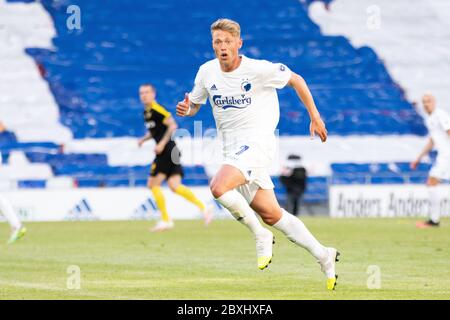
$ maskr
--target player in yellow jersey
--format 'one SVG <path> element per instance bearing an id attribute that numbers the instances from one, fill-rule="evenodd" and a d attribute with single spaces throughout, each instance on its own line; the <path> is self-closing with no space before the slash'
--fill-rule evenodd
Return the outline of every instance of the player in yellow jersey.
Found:
<path id="1" fill-rule="evenodd" d="M 166 180 L 170 189 L 190 202 L 198 207 L 202 213 L 207 226 L 211 222 L 212 216 L 211 209 L 198 199 L 192 191 L 181 183 L 183 175 L 183 170 L 179 160 L 180 153 L 175 142 L 171 139 L 172 135 L 177 128 L 177 124 L 169 112 L 162 106 L 156 102 L 156 89 L 150 84 L 142 84 L 139 89 L 140 100 L 145 105 L 144 115 L 144 119 L 147 130 L 147 134 L 138 141 L 139 147 L 147 140 L 154 139 L 156 143 L 155 150 L 156 156 L 152 165 L 149 179 L 147 184 L 153 195 L 157 206 L 161 213 L 161 220 L 150 230 L 154 232 L 163 231 L 173 228 L 174 224 L 167 211 L 165 199 L 160 185 Z"/>

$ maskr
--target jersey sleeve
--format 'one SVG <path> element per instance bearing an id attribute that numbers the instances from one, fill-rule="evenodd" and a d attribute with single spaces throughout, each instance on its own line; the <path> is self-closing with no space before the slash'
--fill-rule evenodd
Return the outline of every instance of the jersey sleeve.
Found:
<path id="1" fill-rule="evenodd" d="M 152 107 L 153 110 L 157 111 L 157 115 L 158 113 L 161 117 L 161 121 L 163 121 L 170 117 L 171 117 L 171 113 L 165 109 L 165 108 L 160 105 L 155 103 Z"/>
<path id="2" fill-rule="evenodd" d="M 450 116 L 448 112 L 442 111 L 440 114 L 439 119 L 441 124 L 445 131 L 446 131 L 450 130 Z"/>
<path id="3" fill-rule="evenodd" d="M 194 85 L 194 86 L 189 96 L 190 101 L 195 104 L 205 104 L 208 96 L 208 92 L 204 84 L 204 79 L 203 75 L 204 73 L 202 68 L 200 68 L 195 78 Z"/>
<path id="4" fill-rule="evenodd" d="M 267 61 L 262 61 L 260 68 L 261 75 L 263 86 L 268 87 L 277 88 L 275 89 L 280 89 L 286 86 L 290 79 L 293 72 L 285 65 L 280 63 L 274 63 Z"/>

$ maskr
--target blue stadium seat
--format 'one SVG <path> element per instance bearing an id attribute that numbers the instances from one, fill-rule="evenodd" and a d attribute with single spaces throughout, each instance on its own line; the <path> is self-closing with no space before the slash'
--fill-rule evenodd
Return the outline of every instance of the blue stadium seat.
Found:
<path id="1" fill-rule="evenodd" d="M 5 152 L 13 151 L 18 150 L 16 151 L 33 152 L 37 152 L 58 153 L 60 150 L 60 146 L 54 143 L 50 142 L 9 142 L 1 146 L 2 153 L 3 152 L 7 151 Z"/>
<path id="2" fill-rule="evenodd" d="M 55 154 L 43 152 L 26 152 L 26 155 L 30 162 L 37 163 L 47 163 L 52 167 L 54 171 L 58 171 L 59 168 L 69 166 L 75 165 L 81 169 L 84 166 L 107 166 L 107 158 L 105 154 L 69 154 L 59 153 Z"/>
<path id="3" fill-rule="evenodd" d="M 17 139 L 14 133 L 9 131 L 3 131 L 5 132 L 0 132 L 0 148 L 1 148 L 8 145 L 13 144 L 17 142 Z"/>
<path id="4" fill-rule="evenodd" d="M 345 163 L 333 164 L 331 165 L 332 173 L 332 183 L 337 184 L 390 184 L 413 183 L 423 183 L 427 176 L 431 166 L 431 164 L 425 163 L 420 163 L 416 170 L 412 170 L 409 163 L 401 162 L 391 163 Z"/>
<path id="5" fill-rule="evenodd" d="M 311 203 L 324 202 L 328 200 L 328 178 L 321 176 L 313 176 L 307 178 L 307 186 L 305 192 L 303 196 L 303 201 L 307 203 Z M 278 176 L 271 177 L 275 187 L 274 189 L 278 199 L 283 202 L 286 197 L 286 188 L 282 185 Z"/>
<path id="6" fill-rule="evenodd" d="M 101 186 L 108 187 L 131 186 L 146 186 L 148 176 L 150 172 L 150 166 L 110 166 L 101 163 L 103 155 L 82 155 L 85 156 L 90 156 L 97 161 L 97 163 L 81 162 L 66 163 L 64 166 L 59 164 L 52 166 L 55 176 L 70 176 L 76 179 L 79 187 L 96 187 Z M 203 186 L 208 185 L 208 178 L 203 166 L 183 166 L 184 174 L 183 183 L 192 186 Z M 33 154 L 32 158 L 42 157 L 42 154 Z M 81 155 L 71 155 L 76 158 Z"/>
<path id="7" fill-rule="evenodd" d="M 357 175 L 355 176 L 350 176 L 352 175 L 345 176 L 333 175 L 331 179 L 331 183 L 334 184 L 366 184 L 367 182 L 367 178 L 364 176 Z"/>
<path id="8" fill-rule="evenodd" d="M 46 180 L 19 180 L 18 183 L 18 187 L 22 189 L 29 188 L 45 188 L 46 186 Z"/>
<path id="9" fill-rule="evenodd" d="M 385 176 L 387 177 L 381 176 L 372 176 L 370 182 L 373 184 L 401 184 L 405 183 L 405 179 L 401 176 Z"/>
<path id="10" fill-rule="evenodd" d="M 95 178 L 83 178 L 79 179 L 76 179 L 76 185 L 80 188 L 96 188 L 101 187 L 103 186 L 103 182 L 101 179 Z"/>

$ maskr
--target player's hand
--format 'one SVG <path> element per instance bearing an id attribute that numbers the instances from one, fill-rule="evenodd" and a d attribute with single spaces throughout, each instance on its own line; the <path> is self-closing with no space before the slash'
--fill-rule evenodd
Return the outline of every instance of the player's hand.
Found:
<path id="1" fill-rule="evenodd" d="M 418 160 L 416 160 L 410 163 L 410 167 L 412 170 L 416 170 L 418 165 L 419 165 L 420 161 Z"/>
<path id="2" fill-rule="evenodd" d="M 161 154 L 164 149 L 165 146 L 158 143 L 158 145 L 157 143 L 154 150 L 157 155 Z"/>
<path id="3" fill-rule="evenodd" d="M 323 121 L 320 117 L 316 118 L 311 120 L 310 129 L 311 138 L 314 138 L 315 134 L 317 133 L 323 143 L 324 142 L 327 140 L 327 130 Z"/>
<path id="4" fill-rule="evenodd" d="M 179 116 L 183 117 L 188 115 L 190 107 L 189 95 L 186 92 L 184 100 L 179 102 L 177 105 L 176 110 L 176 114 Z"/>
<path id="5" fill-rule="evenodd" d="M 143 145 L 145 141 L 143 139 L 139 139 L 138 142 L 138 146 L 139 148 L 143 146 L 141 145 Z"/>

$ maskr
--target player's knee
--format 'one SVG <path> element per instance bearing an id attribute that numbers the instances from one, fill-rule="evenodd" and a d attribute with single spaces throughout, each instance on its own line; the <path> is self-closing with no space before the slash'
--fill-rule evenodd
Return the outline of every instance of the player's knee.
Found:
<path id="1" fill-rule="evenodd" d="M 271 215 L 261 215 L 261 217 L 264 223 L 268 225 L 272 226 L 277 222 L 278 222 L 279 218 L 278 220 L 275 216 Z"/>
<path id="2" fill-rule="evenodd" d="M 278 222 L 281 218 L 282 214 L 281 212 L 281 208 L 272 208 L 274 209 L 262 212 L 258 212 L 262 219 L 265 224 L 272 226 Z"/>
<path id="3" fill-rule="evenodd" d="M 210 189 L 212 194 L 215 199 L 216 197 L 216 199 L 220 197 L 225 193 L 228 191 L 227 188 L 222 185 L 217 183 L 214 183 L 210 185 Z"/>
<path id="4" fill-rule="evenodd" d="M 168 185 L 170 189 L 172 192 L 176 192 L 177 189 L 179 185 L 179 183 L 176 183 L 168 182 Z"/>
<path id="5" fill-rule="evenodd" d="M 154 188 L 159 186 L 159 185 L 155 180 L 151 179 L 150 178 L 147 182 L 147 186 L 150 190 Z"/>
<path id="6" fill-rule="evenodd" d="M 428 179 L 426 183 L 427 186 L 437 186 L 439 183 L 439 179 L 432 177 L 428 178 Z"/>

